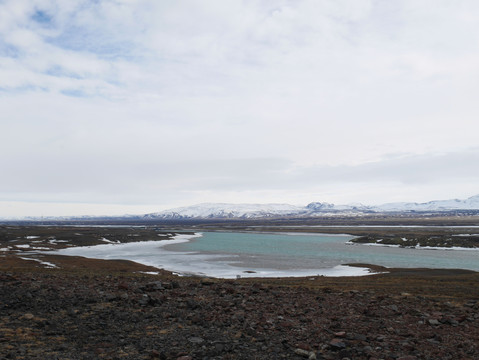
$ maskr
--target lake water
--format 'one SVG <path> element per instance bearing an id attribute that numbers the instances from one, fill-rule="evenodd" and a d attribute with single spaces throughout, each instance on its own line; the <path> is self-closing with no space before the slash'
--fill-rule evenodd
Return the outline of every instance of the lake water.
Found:
<path id="1" fill-rule="evenodd" d="M 238 276 L 261 276 L 266 277 L 324 275 L 332 276 L 355 275 L 367 275 L 367 270 L 342 266 L 349 263 L 364 263 L 395 267 L 459 268 L 479 271 L 479 251 L 467 250 L 444 250 L 408 249 L 377 246 L 351 245 L 346 243 L 354 237 L 349 235 L 304 234 L 282 234 L 213 232 L 206 232 L 195 235 L 178 235 L 175 240 L 161 241 L 148 241 L 136 243 L 99 245 L 90 247 L 79 247 L 60 250 L 58 254 L 75 255 L 106 259 L 127 259 L 184 274 L 190 273 L 217 277 L 230 278 Z"/>
<path id="2" fill-rule="evenodd" d="M 383 246 L 371 246 L 355 244 L 346 244 L 355 237 L 348 235 L 304 234 L 223 233 L 219 232 L 202 233 L 202 237 L 195 238 L 190 241 L 165 246 L 166 250 L 203 253 L 228 256 L 232 255 L 240 259 L 242 267 L 249 267 L 287 269 L 329 268 L 340 264 L 355 263 L 364 263 L 395 267 L 463 268 L 464 269 L 479 270 L 479 251 L 469 250 L 443 250 L 396 248 Z"/>

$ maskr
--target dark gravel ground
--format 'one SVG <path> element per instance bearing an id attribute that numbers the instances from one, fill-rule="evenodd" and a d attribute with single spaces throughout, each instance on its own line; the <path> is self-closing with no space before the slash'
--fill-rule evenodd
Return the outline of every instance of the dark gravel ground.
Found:
<path id="1" fill-rule="evenodd" d="M 157 276 L 134 273 L 82 271 L 46 270 L 34 271 L 24 270 L 15 272 L 0 271 L 0 359 L 302 359 L 479 359 L 479 303 L 474 299 L 448 297 L 444 298 L 393 292 L 389 294 L 374 289 L 346 290 L 344 286 L 324 285 L 321 278 L 296 280 L 296 285 L 283 285 L 279 279 L 264 282 L 260 279 L 233 281 L 175 277 L 165 272 Z M 304 284 L 307 280 L 312 284 L 308 288 Z"/>
<path id="2" fill-rule="evenodd" d="M 465 270 L 387 269 L 388 273 L 363 277 L 258 279 L 221 280 L 175 276 L 168 272 L 127 261 L 108 261 L 30 253 L 33 247 L 55 248 L 102 243 L 104 238 L 114 241 L 126 242 L 152 238 L 169 238 L 154 229 L 41 228 L 2 227 L 0 234 L 0 359 L 321 359 L 377 359 L 400 360 L 425 359 L 479 359 L 479 273 Z M 147 271 L 156 271 L 159 275 L 147 275 Z M 371 267 L 381 272 L 385 268 Z"/>

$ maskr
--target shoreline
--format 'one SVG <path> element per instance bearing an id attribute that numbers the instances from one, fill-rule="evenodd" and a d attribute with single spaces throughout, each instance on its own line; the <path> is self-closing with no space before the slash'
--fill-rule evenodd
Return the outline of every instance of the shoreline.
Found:
<path id="1" fill-rule="evenodd" d="M 366 276 L 371 274 L 368 268 L 352 267 L 340 264 L 330 268 L 302 269 L 273 269 L 257 267 L 253 268 L 246 266 L 235 266 L 231 264 L 240 261 L 241 255 L 227 254 L 214 254 L 190 252 L 181 252 L 166 249 L 168 246 L 189 241 L 201 237 L 203 233 L 196 233 L 192 235 L 177 235 L 170 239 L 157 241 L 141 241 L 132 243 L 116 244 L 105 244 L 83 247 L 70 247 L 54 251 L 38 252 L 43 255 L 79 256 L 89 258 L 108 260 L 112 259 L 133 261 L 140 264 L 173 272 L 181 276 L 202 276 L 223 279 L 231 279 L 243 277 L 266 278 L 278 278 L 318 276 L 329 276 L 333 277 L 344 276 Z M 147 253 L 154 254 L 154 259 L 151 260 L 143 255 Z"/>
<path id="2" fill-rule="evenodd" d="M 456 251 L 479 251 L 479 248 L 475 247 L 474 248 L 468 247 L 453 247 L 455 246 L 448 247 L 444 247 L 422 246 L 418 245 L 414 246 L 402 246 L 398 244 L 391 244 L 376 242 L 366 243 L 362 243 L 349 241 L 344 244 L 350 245 L 367 246 L 389 247 L 400 248 L 420 250 L 444 250 L 449 251 L 447 250 Z"/>
<path id="3" fill-rule="evenodd" d="M 446 233 L 430 235 L 420 233 L 416 234 L 397 232 L 396 233 L 384 234 L 369 234 L 357 237 L 349 241 L 349 243 L 354 244 L 374 246 L 389 246 L 403 248 L 408 248 L 421 250 L 425 250 L 429 249 L 434 250 L 470 250 L 475 251 L 479 250 L 479 234 L 473 233 L 469 234 L 459 233 Z"/>
<path id="4" fill-rule="evenodd" d="M 334 360 L 347 358 L 358 360 L 386 359 L 407 360 L 432 359 L 479 359 L 479 272 L 457 269 L 392 268 L 363 264 L 347 264 L 352 267 L 367 267 L 377 272 L 370 276 L 344 277 L 311 276 L 307 277 L 218 279 L 195 276 L 181 277 L 167 271 L 125 260 L 101 260 L 75 256 L 39 255 L 38 260 L 58 266 L 53 268 L 32 259 L 25 260 L 28 248 L 16 245 L 32 244 L 37 247 L 67 248 L 72 244 L 89 246 L 106 243 L 100 239 L 133 245 L 143 239 L 167 240 L 173 236 L 172 232 L 158 234 L 155 229 L 47 228 L 39 232 L 39 228 L 0 228 L 0 247 L 17 250 L 0 252 L 0 354 L 6 358 L 19 359 L 42 359 L 209 360 L 287 359 L 295 360 L 308 359 Z"/>
<path id="5" fill-rule="evenodd" d="M 344 276 L 361 276 L 372 275 L 367 268 L 350 267 L 347 262 L 332 264 L 328 267 L 317 268 L 291 269 L 267 268 L 251 264 L 251 259 L 247 258 L 242 259 L 241 255 L 229 254 L 186 252 L 172 251 L 166 248 L 177 243 L 191 241 L 203 234 L 198 228 L 194 233 L 190 231 L 170 231 L 147 228 L 125 227 L 113 229 L 109 227 L 103 228 L 96 227 L 48 228 L 31 227 L 25 228 L 15 227 L 16 238 L 0 243 L 0 254 L 15 254 L 48 267 L 57 266 L 54 262 L 48 260 L 48 256 L 65 254 L 103 259 L 131 260 L 146 266 L 152 266 L 157 269 L 165 269 L 184 276 L 199 276 L 232 279 L 239 277 L 250 278 L 281 278 L 319 276 L 339 277 Z M 152 247 L 145 252 L 152 255 L 156 252 L 161 251 L 161 255 L 155 259 L 136 257 L 130 254 L 137 252 L 143 246 Z M 318 233 L 276 232 L 270 231 L 264 232 L 254 231 L 253 234 L 280 235 L 321 235 Z M 398 246 L 393 244 L 353 242 L 358 239 L 358 235 L 350 234 L 357 237 L 345 244 L 356 244 L 374 246 Z M 111 249 L 117 250 L 124 247 L 125 251 L 112 255 Z M 463 234 L 459 236 L 470 238 L 476 234 Z M 436 250 L 433 248 L 416 248 L 412 250 Z M 327 236 L 340 236 L 337 232 L 333 234 L 323 233 Z M 437 250 L 453 250 L 449 248 Z M 81 243 L 77 241 L 83 239 Z"/>

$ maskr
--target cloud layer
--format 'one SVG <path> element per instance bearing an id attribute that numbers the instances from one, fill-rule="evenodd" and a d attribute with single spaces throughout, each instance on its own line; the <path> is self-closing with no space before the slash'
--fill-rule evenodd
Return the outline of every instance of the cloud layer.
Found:
<path id="1" fill-rule="evenodd" d="M 398 2 L 358 1 L 91 1 L 7 0 L 0 3 L 0 158 L 3 170 L 0 180 L 0 201 L 69 203 L 64 212 L 75 211 L 73 203 L 106 204 L 165 208 L 205 201 L 251 202 L 360 201 L 369 203 L 403 200 L 425 201 L 436 198 L 465 197 L 478 193 L 477 98 L 479 91 L 479 26 L 474 15 L 479 9 L 476 1 L 404 1 Z M 11 207 L 0 208 L 1 217 L 12 213 Z M 30 215 L 28 206 L 14 212 Z"/>

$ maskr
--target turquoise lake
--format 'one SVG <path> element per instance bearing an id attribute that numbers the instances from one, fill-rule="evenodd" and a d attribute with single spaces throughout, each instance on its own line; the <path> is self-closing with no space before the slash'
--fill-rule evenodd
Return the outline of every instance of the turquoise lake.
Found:
<path id="1" fill-rule="evenodd" d="M 204 254 L 213 254 L 218 256 L 215 261 L 234 261 L 234 265 L 244 268 L 262 268 L 288 270 L 297 269 L 328 268 L 342 264 L 355 263 L 364 263 L 395 267 L 461 268 L 462 269 L 479 270 L 479 251 L 469 250 L 444 250 L 399 248 L 379 246 L 356 245 L 346 244 L 354 237 L 349 235 L 287 234 L 204 232 L 201 237 L 194 238 L 189 241 L 165 246 L 165 250 L 189 253 Z"/>
<path id="2" fill-rule="evenodd" d="M 202 232 L 202 233 L 177 235 L 171 240 L 156 240 L 116 244 L 109 244 L 81 247 L 71 247 L 54 251 L 58 254 L 105 259 L 124 259 L 168 270 L 183 275 L 195 275 L 228 278 L 258 276 L 263 277 L 310 276 L 320 275 L 331 276 L 358 276 L 371 274 L 367 268 L 348 267 L 342 265 L 356 263 L 373 264 L 392 267 L 454 268 L 467 269 L 479 271 L 479 250 L 443 250 L 396 248 L 390 247 L 347 244 L 354 236 L 346 235 L 262 233 Z"/>

